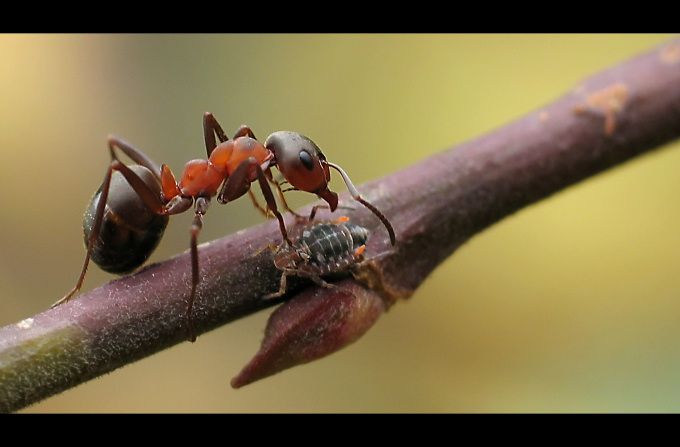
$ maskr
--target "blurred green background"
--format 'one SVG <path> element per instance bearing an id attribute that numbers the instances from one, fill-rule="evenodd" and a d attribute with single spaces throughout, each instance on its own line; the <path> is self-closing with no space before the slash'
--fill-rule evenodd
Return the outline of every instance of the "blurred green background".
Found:
<path id="1" fill-rule="evenodd" d="M 668 35 L 0 35 L 0 201 L 0 327 L 44 311 L 74 285 L 83 259 L 81 217 L 108 164 L 106 135 L 118 134 L 178 173 L 188 159 L 203 157 L 202 113 L 212 111 L 228 133 L 247 123 L 261 140 L 275 130 L 294 130 L 308 135 L 359 184 L 390 173 L 458 143 L 477 137 L 567 94 L 581 79 L 671 39 Z M 584 182 L 516 214 L 472 239 L 434 272 L 412 299 L 395 305 L 359 342 L 325 359 L 290 370 L 235 391 L 228 382 L 257 351 L 269 311 L 262 312 L 118 370 L 24 410 L 34 412 L 679 412 L 680 400 L 680 144 L 676 143 Z M 200 240 L 204 242 L 263 221 L 248 199 L 210 209 Z M 190 213 L 174 217 L 152 261 L 159 261 L 188 249 Z M 114 278 L 92 266 L 84 284 L 86 291 Z M 309 203 L 309 195 L 290 193 L 294 205 Z M 335 178 L 333 188 L 342 191 L 345 186 Z"/>

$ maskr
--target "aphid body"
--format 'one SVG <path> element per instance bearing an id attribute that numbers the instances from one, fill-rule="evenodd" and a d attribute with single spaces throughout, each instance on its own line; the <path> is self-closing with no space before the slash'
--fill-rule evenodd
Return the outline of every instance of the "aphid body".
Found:
<path id="1" fill-rule="evenodd" d="M 321 276 L 342 272 L 359 262 L 364 251 L 368 232 L 365 228 L 355 224 L 347 222 L 348 218 L 341 218 L 334 221 L 319 223 L 304 230 L 301 236 L 291 245 L 284 244 L 279 248 L 274 260 L 275 267 L 283 271 L 280 289 L 277 293 L 269 294 L 264 298 L 273 298 L 283 295 L 286 290 L 286 279 L 290 274 L 309 278 L 325 287 L 334 287 L 323 280 Z"/>

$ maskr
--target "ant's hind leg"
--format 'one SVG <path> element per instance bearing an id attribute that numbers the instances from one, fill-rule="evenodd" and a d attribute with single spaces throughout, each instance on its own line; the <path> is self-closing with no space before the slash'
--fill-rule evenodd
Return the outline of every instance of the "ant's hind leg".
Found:
<path id="1" fill-rule="evenodd" d="M 126 141 L 121 139 L 111 134 L 108 138 L 108 145 L 112 160 L 119 160 L 115 153 L 116 148 L 121 151 L 138 164 L 142 165 L 148 169 L 160 180 L 160 167 L 149 157 L 140 150 L 136 148 Z"/>

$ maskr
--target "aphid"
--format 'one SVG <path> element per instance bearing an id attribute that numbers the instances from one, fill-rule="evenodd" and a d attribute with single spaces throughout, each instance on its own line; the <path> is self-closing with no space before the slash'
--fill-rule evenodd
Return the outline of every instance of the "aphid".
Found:
<path id="1" fill-rule="evenodd" d="M 203 216 L 207 211 L 212 198 L 216 195 L 218 203 L 225 204 L 248 193 L 258 208 L 266 215 L 270 212 L 277 218 L 284 241 L 292 245 L 270 185 L 274 186 L 285 210 L 291 211 L 286 203 L 279 183 L 273 179 L 271 168 L 276 167 L 292 189 L 313 193 L 327 202 L 332 212 L 338 205 L 338 195 L 328 189 L 331 167 L 339 172 L 352 196 L 375 214 L 385 226 L 394 246 L 395 236 L 391 224 L 379 210 L 361 197 L 345 172 L 338 166 L 328 161 L 315 143 L 301 134 L 285 131 L 275 132 L 261 145 L 249 127 L 243 125 L 230 140 L 211 113 L 205 113 L 203 121 L 207 158 L 188 161 L 178 182 L 167 165 L 158 166 L 140 150 L 112 135 L 108 140 L 111 161 L 102 184 L 89 206 L 83 222 L 87 252 L 80 276 L 74 288 L 52 307 L 70 300 L 82 286 L 90 259 L 106 271 L 119 274 L 127 274 L 139 268 L 149 257 L 160 241 L 168 222 L 168 216 L 185 212 L 193 206 L 195 215 L 190 231 L 192 281 L 187 313 L 190 341 L 195 340 L 191 319 L 199 278 L 197 239 L 202 227 Z M 267 205 L 265 210 L 258 204 L 250 189 L 251 183 L 258 181 Z M 127 166 L 119 160 L 117 151 L 121 151 L 138 165 Z"/>
<path id="2" fill-rule="evenodd" d="M 277 250 L 274 260 L 275 267 L 283 271 L 278 292 L 264 296 L 265 299 L 279 297 L 286 292 L 286 282 L 288 275 L 293 275 L 310 278 L 321 286 L 331 288 L 338 287 L 323 280 L 321 276 L 343 272 L 361 260 L 364 252 L 368 232 L 364 227 L 348 222 L 348 217 L 342 217 L 334 221 L 318 223 L 304 230 L 299 238 L 291 245 L 282 244 Z"/>

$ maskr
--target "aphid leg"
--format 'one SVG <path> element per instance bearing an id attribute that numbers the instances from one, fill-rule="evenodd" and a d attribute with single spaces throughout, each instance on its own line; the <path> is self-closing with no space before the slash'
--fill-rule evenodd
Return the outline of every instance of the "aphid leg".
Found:
<path id="1" fill-rule="evenodd" d="M 289 274 L 295 273 L 295 270 L 285 269 L 281 277 L 280 283 L 280 287 L 279 291 L 274 293 L 268 294 L 263 296 L 262 299 L 266 300 L 276 298 L 281 296 L 285 294 L 286 290 L 286 279 Z"/>
<path id="2" fill-rule="evenodd" d="M 303 274 L 303 273 L 295 269 L 285 269 L 282 274 L 279 291 L 271 294 L 265 295 L 261 298 L 266 300 L 280 297 L 286 293 L 287 276 L 294 274 L 301 277 L 306 277 L 312 280 L 321 287 L 332 289 L 346 293 L 356 297 L 351 291 L 347 289 L 328 282 L 324 280 L 318 275 Z"/>
<path id="3" fill-rule="evenodd" d="M 326 209 L 330 208 L 326 205 L 320 204 L 313 207 L 312 207 L 311 211 L 308 217 L 307 216 L 307 221 L 311 222 L 315 218 L 316 214 L 319 209 Z"/>
<path id="4" fill-rule="evenodd" d="M 311 279 L 320 286 L 325 288 L 334 289 L 341 292 L 348 294 L 356 298 L 356 296 L 349 290 L 343 287 L 338 286 L 332 283 L 327 282 L 317 275 L 306 275 Z"/>

